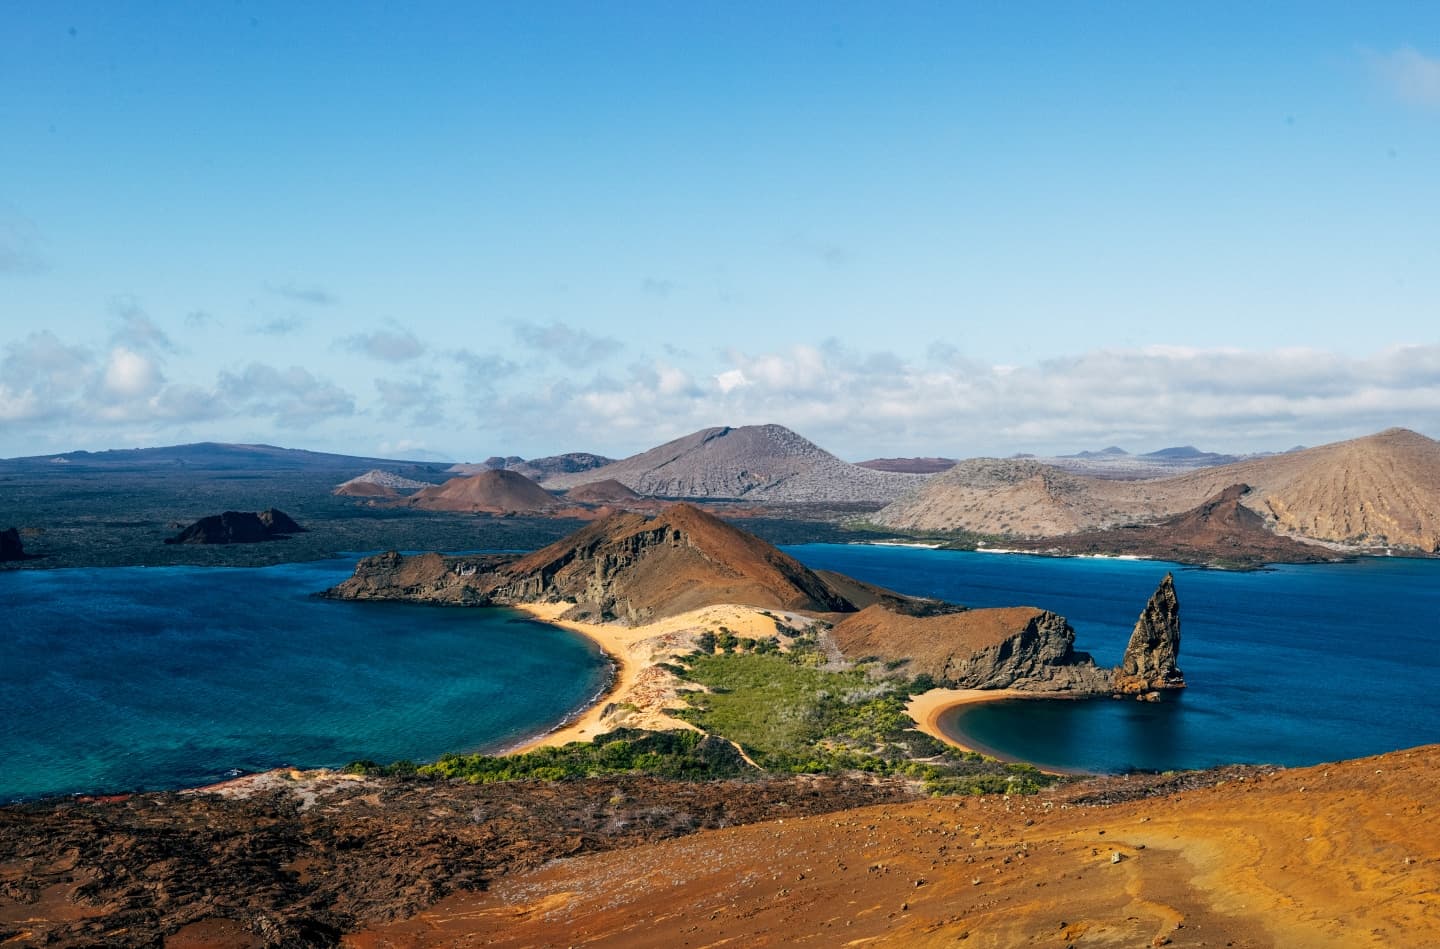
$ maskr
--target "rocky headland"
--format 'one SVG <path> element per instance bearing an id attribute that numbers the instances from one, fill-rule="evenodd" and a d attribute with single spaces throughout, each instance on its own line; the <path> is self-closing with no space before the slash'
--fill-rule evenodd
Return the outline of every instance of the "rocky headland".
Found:
<path id="1" fill-rule="evenodd" d="M 291 534 L 302 533 L 306 530 L 281 510 L 271 508 L 258 512 L 225 511 L 221 514 L 204 517 L 185 528 L 178 534 L 165 540 L 165 544 L 230 544 L 257 543 L 288 538 Z"/>
<path id="2" fill-rule="evenodd" d="M 908 676 L 928 676 L 937 686 L 1099 695 L 1116 692 L 1116 672 L 1099 668 L 1088 654 L 1074 651 L 1074 630 L 1062 616 L 1032 607 L 968 610 L 957 604 L 906 596 L 835 573 L 817 573 L 766 542 L 688 504 L 674 504 L 652 518 L 638 513 L 617 514 L 588 524 L 569 537 L 523 557 L 382 554 L 360 561 L 352 577 L 324 594 L 338 600 L 392 600 L 467 606 L 557 604 L 549 619 L 640 627 L 708 607 L 737 604 L 751 610 L 775 610 L 812 617 L 839 655 L 852 661 L 865 657 L 882 659 Z M 1144 669 L 1172 669 L 1179 647 L 1178 603 L 1168 573 L 1138 623 L 1125 659 Z"/>

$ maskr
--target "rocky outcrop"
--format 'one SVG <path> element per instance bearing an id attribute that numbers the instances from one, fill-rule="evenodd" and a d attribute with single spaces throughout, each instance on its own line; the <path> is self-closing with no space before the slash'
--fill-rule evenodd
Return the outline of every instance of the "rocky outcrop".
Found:
<path id="1" fill-rule="evenodd" d="M 1115 671 L 1112 687 L 1115 694 L 1148 697 L 1163 690 L 1176 690 L 1185 688 L 1184 677 L 1177 664 L 1180 647 L 1180 627 L 1179 606 L 1171 573 L 1167 573 L 1142 612 L 1134 628 L 1121 664 Z"/>
<path id="2" fill-rule="evenodd" d="M 202 518 L 172 537 L 165 540 L 165 544 L 215 544 L 254 543 L 282 539 L 291 534 L 305 532 L 304 528 L 282 511 L 273 508 L 260 512 L 246 512 L 230 511 Z"/>
<path id="3" fill-rule="evenodd" d="M 494 602 L 491 595 L 496 579 L 496 571 L 519 558 L 514 555 L 444 556 L 437 553 L 406 555 L 392 551 L 361 559 L 351 577 L 321 595 L 331 599 L 400 601 L 446 605 L 484 605 Z"/>
<path id="4" fill-rule="evenodd" d="M 1074 650 L 1074 630 L 1061 615 L 1030 607 L 972 610 L 944 615 L 919 617 L 899 615 L 877 604 L 839 622 L 830 633 L 843 655 L 850 658 L 875 657 L 902 669 L 909 676 L 927 675 L 940 687 L 994 689 L 1005 688 L 1090 695 L 1108 691 L 1111 673 L 1098 667 L 1089 654 Z"/>
<path id="5" fill-rule="evenodd" d="M 0 532 L 0 562 L 17 561 L 29 559 L 23 548 L 23 544 L 18 529 L 11 527 Z"/>

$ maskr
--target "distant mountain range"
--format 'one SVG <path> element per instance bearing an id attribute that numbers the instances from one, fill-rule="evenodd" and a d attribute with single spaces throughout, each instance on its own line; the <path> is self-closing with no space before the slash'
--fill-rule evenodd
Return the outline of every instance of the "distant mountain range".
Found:
<path id="1" fill-rule="evenodd" d="M 1158 480 L 1126 481 L 1082 475 L 1033 459 L 971 459 L 938 476 L 874 515 L 877 522 L 895 528 L 927 530 L 963 530 L 1004 536 L 1049 537 L 1107 529 L 1131 523 L 1149 523 L 1191 510 L 1235 484 L 1252 487 L 1241 503 L 1263 517 L 1270 529 L 1299 538 L 1362 547 L 1399 546 L 1440 553 L 1440 443 L 1406 429 L 1392 429 L 1363 438 L 1209 467 Z"/>
<path id="2" fill-rule="evenodd" d="M 81 451 L 0 460 L 0 467 L 23 468 L 58 466 L 119 471 L 167 467 L 209 471 L 291 471 L 303 470 L 349 472 L 361 467 L 405 474 L 432 482 L 445 466 L 426 462 L 352 456 L 256 444 L 203 443 L 135 449 L 120 449 L 95 452 Z"/>
<path id="3" fill-rule="evenodd" d="M 630 457 L 592 470 L 551 476 L 543 482 L 547 489 L 566 489 L 593 481 L 612 479 L 645 496 L 673 498 L 783 502 L 887 502 L 925 481 L 924 475 L 877 470 L 846 463 L 787 428 L 775 425 L 707 428 Z"/>
<path id="4" fill-rule="evenodd" d="M 518 456 L 493 456 L 480 463 L 464 463 L 451 466 L 447 471 L 454 474 L 471 475 L 490 470 L 506 470 L 516 472 L 531 480 L 542 483 L 555 476 L 590 471 L 613 463 L 614 459 L 588 452 L 574 452 L 528 460 Z"/>

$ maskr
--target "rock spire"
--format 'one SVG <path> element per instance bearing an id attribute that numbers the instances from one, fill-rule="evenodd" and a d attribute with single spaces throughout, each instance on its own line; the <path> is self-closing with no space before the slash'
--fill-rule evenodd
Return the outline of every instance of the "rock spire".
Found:
<path id="1" fill-rule="evenodd" d="M 1172 575 L 1167 573 L 1137 620 L 1121 664 L 1117 669 L 1113 681 L 1113 690 L 1118 695 L 1131 695 L 1152 700 L 1158 699 L 1159 690 L 1177 690 L 1185 687 L 1184 675 L 1177 666 L 1180 643 L 1179 606 Z"/>

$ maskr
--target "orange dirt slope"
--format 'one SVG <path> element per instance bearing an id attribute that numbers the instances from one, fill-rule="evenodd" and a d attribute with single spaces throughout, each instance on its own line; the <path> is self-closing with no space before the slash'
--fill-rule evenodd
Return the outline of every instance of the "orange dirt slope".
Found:
<path id="1" fill-rule="evenodd" d="M 1181 792 L 1105 805 L 1084 805 L 1074 791 L 1047 796 L 940 799 L 718 830 L 631 849 L 558 861 L 499 881 L 490 892 L 454 895 L 413 918 L 346 938 L 355 949 L 392 949 L 433 945 L 690 947 L 713 946 L 1013 946 L 1414 947 L 1440 945 L 1440 829 L 1432 818 L 1440 806 L 1440 745 L 1367 759 L 1257 775 Z"/>

